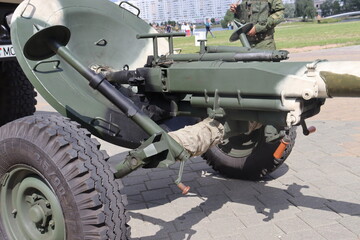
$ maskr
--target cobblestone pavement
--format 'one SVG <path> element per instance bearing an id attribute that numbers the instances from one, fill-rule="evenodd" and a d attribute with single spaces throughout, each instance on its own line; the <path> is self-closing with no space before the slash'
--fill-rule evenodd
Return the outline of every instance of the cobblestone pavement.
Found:
<path id="1" fill-rule="evenodd" d="M 306 137 L 299 131 L 293 152 L 285 163 L 267 179 L 259 182 L 237 180 L 225 178 L 214 171 L 200 158 L 195 158 L 186 164 L 182 182 L 192 187 L 190 193 L 184 197 L 174 183 L 178 173 L 178 164 L 168 169 L 137 170 L 123 179 L 124 191 L 128 196 L 128 208 L 131 218 L 129 223 L 132 228 L 132 239 L 174 240 L 191 239 L 209 240 L 214 239 L 220 240 L 302 239 L 324 239 L 331 240 L 360 239 L 360 113 L 360 99 L 328 99 L 320 114 L 308 121 L 308 125 L 315 125 L 318 131 Z M 330 60 L 329 51 L 343 53 L 345 49 L 351 53 L 360 51 L 360 45 L 350 48 L 309 52 L 306 60 L 301 52 L 298 59 L 296 54 L 292 54 L 292 59 L 300 61 L 321 58 L 325 51 Z M 112 154 L 118 152 L 118 148 L 105 144 L 105 148 Z"/>

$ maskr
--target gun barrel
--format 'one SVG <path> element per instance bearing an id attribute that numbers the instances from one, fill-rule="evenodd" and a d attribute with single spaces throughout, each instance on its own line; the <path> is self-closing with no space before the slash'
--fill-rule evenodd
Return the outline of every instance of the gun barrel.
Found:
<path id="1" fill-rule="evenodd" d="M 321 77 L 326 85 L 327 93 L 328 97 L 360 97 L 360 70 L 358 65 L 353 62 L 322 62 L 318 69 L 320 77 Z"/>

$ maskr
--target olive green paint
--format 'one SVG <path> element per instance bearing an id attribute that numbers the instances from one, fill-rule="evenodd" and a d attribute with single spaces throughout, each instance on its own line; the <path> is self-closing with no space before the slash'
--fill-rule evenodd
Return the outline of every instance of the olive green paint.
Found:
<path id="1" fill-rule="evenodd" d="M 320 75 L 323 79 L 325 82 L 327 87 L 328 95 L 332 97 L 359 97 L 360 95 L 360 77 L 348 74 L 339 74 L 328 71 L 322 71 L 321 70 Z"/>

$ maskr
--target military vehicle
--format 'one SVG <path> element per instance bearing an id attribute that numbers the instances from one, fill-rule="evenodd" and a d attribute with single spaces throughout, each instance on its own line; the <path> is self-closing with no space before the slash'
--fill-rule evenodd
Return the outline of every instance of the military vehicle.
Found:
<path id="1" fill-rule="evenodd" d="M 26 75 L 38 91 L 62 116 L 41 114 L 19 119 L 5 125 L 0 130 L 0 177 L 1 181 L 0 202 L 0 239 L 127 239 L 131 235 L 125 208 L 126 198 L 122 193 L 121 178 L 141 167 L 146 168 L 166 167 L 176 162 L 180 162 L 178 178 L 174 182 L 185 195 L 189 190 L 189 186 L 184 185 L 181 180 L 184 164 L 190 157 L 202 155 L 211 166 L 226 176 L 245 179 L 259 179 L 273 171 L 283 163 L 290 153 L 296 137 L 295 128 L 301 126 L 305 135 L 315 130 L 306 126 L 305 120 L 318 113 L 326 98 L 341 96 L 360 97 L 360 62 L 330 62 L 317 60 L 313 62 L 280 62 L 288 57 L 287 51 L 261 51 L 248 48 L 245 35 L 249 25 L 240 26 L 230 37 L 230 41 L 239 41 L 239 47 L 207 46 L 202 41 L 198 54 L 174 54 L 173 37 L 183 37 L 183 33 L 157 34 L 146 22 L 139 18 L 140 10 L 126 1 L 118 5 L 102 0 L 28 0 L 21 3 L 14 13 L 11 25 L 11 34 L 17 58 Z M 109 156 L 99 149 L 99 143 L 91 138 L 91 134 L 116 145 L 133 149 L 126 153 Z"/>
<path id="2" fill-rule="evenodd" d="M 10 21 L 12 14 L 17 6 L 22 0 L 2 0 L 0 3 L 0 23 L 1 27 L 0 32 L 0 103 L 0 126 L 15 119 L 33 114 L 35 112 L 36 98 L 35 100 L 36 94 L 34 88 L 28 80 L 20 67 L 15 57 L 15 53 L 11 43 L 10 32 Z"/>

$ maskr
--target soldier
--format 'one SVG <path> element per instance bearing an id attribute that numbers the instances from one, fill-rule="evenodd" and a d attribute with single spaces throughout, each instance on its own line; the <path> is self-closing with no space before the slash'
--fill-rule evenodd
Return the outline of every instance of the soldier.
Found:
<path id="1" fill-rule="evenodd" d="M 249 23 L 253 23 L 254 25 L 252 29 L 247 33 L 247 37 L 252 48 L 275 50 L 276 48 L 274 37 L 274 30 L 275 26 L 284 20 L 284 6 L 281 0 L 244 0 L 239 5 L 238 3 L 230 5 L 230 11 L 234 12 L 235 18 L 239 20 L 242 24 Z"/>

